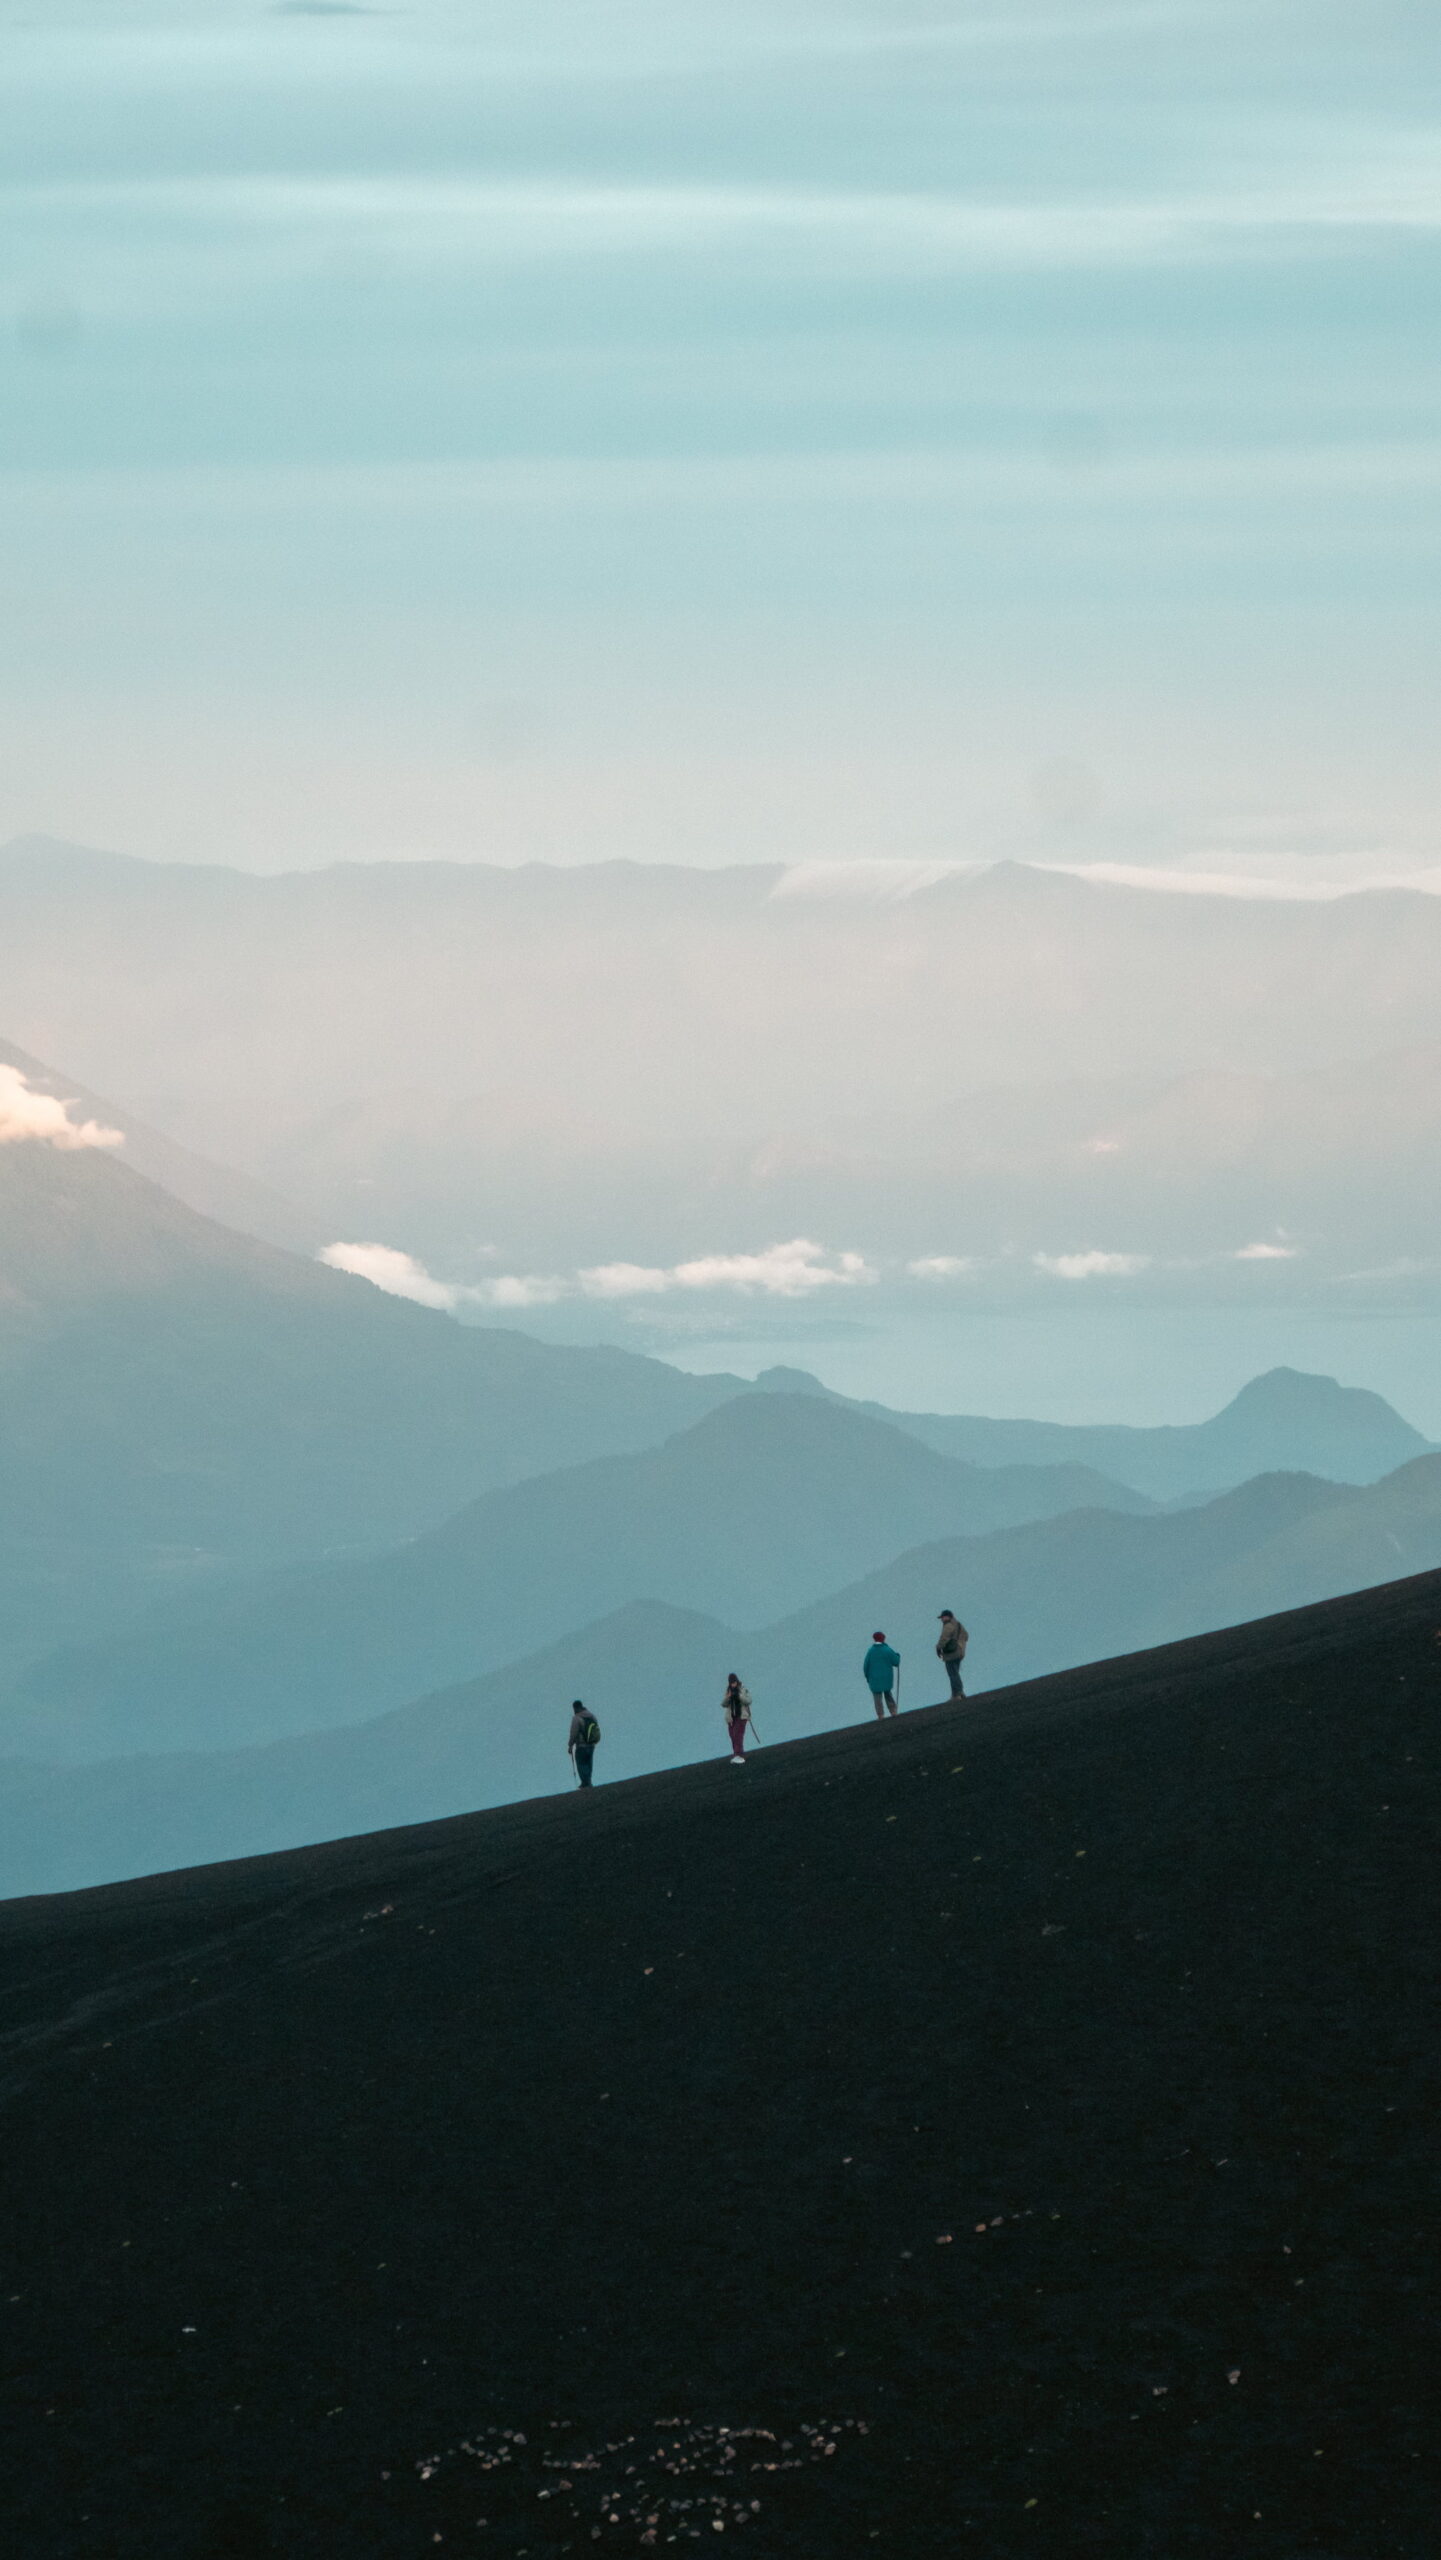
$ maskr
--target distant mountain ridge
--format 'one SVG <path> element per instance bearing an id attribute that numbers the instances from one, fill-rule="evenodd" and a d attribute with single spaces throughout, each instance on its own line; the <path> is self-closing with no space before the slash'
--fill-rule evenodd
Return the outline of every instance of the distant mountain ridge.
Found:
<path id="1" fill-rule="evenodd" d="M 476 1244 L 495 1243 L 513 1270 L 706 1253 L 760 1220 L 870 1252 L 981 1257 L 1007 1294 L 1055 1294 L 1033 1255 L 1115 1244 L 1150 1259 L 1146 1288 L 1163 1288 L 1165 1269 L 1206 1263 L 1216 1290 L 1271 1294 L 1278 1276 L 1234 1257 L 1281 1226 L 1308 1240 L 1285 1282 L 1298 1290 L 1369 1264 L 1428 1264 L 1441 1162 L 1441 1050 L 1436 1037 L 1441 901 L 1415 892 L 1363 893 L 1332 904 L 1163 895 L 1012 863 L 947 874 L 887 899 L 809 883 L 780 866 L 355 864 L 280 876 L 154 863 L 30 839 L 0 854 L 0 1020 L 22 1045 L 119 1094 L 196 1153 L 239 1166 L 337 1237 L 403 1244 L 452 1278 L 473 1278 Z M 944 954 L 964 955 L 964 1005 L 936 1000 Z M 736 990 L 765 1038 L 736 1039 Z"/>
<path id="2" fill-rule="evenodd" d="M 250 1737 L 330 1719 L 352 1721 L 534 1645 L 635 1596 L 693 1603 L 754 1624 L 942 1529 L 977 1531 L 1084 1506 L 1195 1498 L 1240 1475 L 1283 1469 L 1372 1478 L 1428 1445 L 1379 1398 L 1283 1370 L 1257 1381 L 1210 1423 L 1150 1431 L 892 1413 L 830 1396 L 803 1372 L 764 1377 L 852 1424 L 854 1447 L 792 1479 L 759 1442 L 726 1484 L 727 1516 L 707 1524 L 699 1485 L 675 1503 L 638 1494 L 645 1468 L 610 1485 L 603 1539 L 579 1515 L 543 1526 L 544 1494 L 492 1506 L 473 1533 L 494 1558 L 492 1578 L 441 1537 L 429 1564 L 384 1553 L 440 1526 L 466 1503 L 585 1463 L 654 1449 L 729 1403 L 764 1404 L 740 1377 L 694 1375 L 630 1352 L 549 1346 L 513 1329 L 466 1327 L 201 1214 L 109 1150 L 67 1152 L 23 1142 L 0 1147 L 0 1651 L 8 1691 L 56 1647 L 138 1631 L 107 1669 L 98 1655 L 54 1665 L 23 1699 L 28 1748 L 43 1696 L 78 1748 L 86 1726 L 120 1740 L 189 1738 L 208 1703 L 243 1695 Z M 202 1632 L 216 1585 L 363 1552 L 381 1559 L 356 1577 L 361 1601 L 324 1646 L 315 1628 L 248 1650 L 247 1614 L 297 1629 L 299 1581 L 216 1605 L 216 1655 Z M 440 1577 L 407 1635 L 380 1625 L 381 1598 L 425 1569 Z M 109 1108 L 21 1051 L 6 1050 L 38 1088 Z M 865 1494 L 871 1468 L 895 1484 L 897 1508 Z M 935 1462 L 897 1490 L 906 1446 Z M 228 1177 L 188 1161 L 178 1171 L 193 1187 Z M 171 1630 L 136 1623 L 158 1607 L 174 1616 Z"/>
<path id="3" fill-rule="evenodd" d="M 1205 1488 L 1256 1452 L 1267 1481 L 1317 1487 L 1305 1500 L 1313 1509 L 1336 1478 L 1305 1469 L 1296 1450 L 1373 1471 L 1381 1451 L 1426 1452 L 1426 1444 L 1379 1398 L 1285 1371 L 1254 1383 L 1211 1423 L 1153 1432 L 896 1415 L 831 1396 L 802 1373 L 771 1372 L 757 1395 L 716 1379 L 710 1412 L 654 1446 L 561 1467 L 491 1491 L 403 1546 L 238 1584 L 33 1661 L 0 1690 L 0 1750 L 81 1759 L 132 1749 L 220 1749 L 368 1719 L 444 1683 L 485 1672 L 637 1599 L 701 1610 L 731 1625 L 763 1625 L 837 1583 L 948 1533 L 972 1538 L 1080 1512 L 1126 1516 L 1154 1500 L 1133 1483 Z M 1007 1604 L 1020 1623 L 1048 1623 L 1049 1563 L 1034 1566 L 1042 1601 Z M 1118 1451 L 1132 1482 L 1078 1463 L 1081 1449 Z M 999 1462 L 999 1450 L 1074 1450 L 1061 1462 Z M 957 1455 L 957 1446 L 990 1450 L 987 1462 Z"/>
<path id="4" fill-rule="evenodd" d="M 1128 1518 L 1094 1510 L 987 1536 L 923 1546 L 769 1629 L 744 1634 L 698 1612 L 638 1602 L 530 1657 L 361 1725 L 237 1751 L 119 1758 L 65 1771 L 11 1762 L 0 1799 L 0 1893 L 42 1892 L 418 1821 L 553 1791 L 565 1783 L 564 1739 L 569 1698 L 581 1694 L 603 1722 L 602 1778 L 617 1778 L 717 1755 L 724 1747 L 719 1702 L 727 1669 L 738 1667 L 752 1689 L 762 1745 L 870 1718 L 859 1667 L 871 1625 L 884 1625 L 902 1650 L 902 1706 L 937 1702 L 946 1685 L 931 1650 L 937 1607 L 958 1606 L 973 1632 L 966 1672 L 981 1732 L 991 1690 L 1226 1627 L 1441 1566 L 1441 1454 L 1363 1490 L 1298 1478 L 1260 1479 L 1197 1509 Z"/>
<path id="5" fill-rule="evenodd" d="M 957 1608 L 972 1632 L 965 1679 L 974 1693 L 1266 1616 L 1441 1566 L 1441 1454 L 1430 1454 L 1368 1488 L 1347 1487 L 1298 1474 L 1257 1477 L 1197 1507 L 1127 1518 L 1101 1510 L 1078 1512 L 974 1540 L 941 1540 L 903 1555 L 826 1603 L 766 1630 L 762 1677 L 785 1697 L 805 1698 L 808 1716 L 849 1683 L 851 1662 L 840 1631 L 868 1618 L 886 1625 L 903 1651 L 904 1694 L 913 1704 L 944 1692 L 929 1646 L 935 1613 L 943 1604 Z"/>
<path id="6" fill-rule="evenodd" d="M 1333 1379 L 1280 1366 L 1247 1383 L 1221 1412 L 1201 1423 L 1186 1425 L 1065 1424 L 983 1417 L 888 1413 L 887 1418 L 937 1450 L 978 1465 L 1082 1463 L 1161 1501 L 1217 1491 L 1255 1475 L 1280 1470 L 1316 1473 L 1344 1483 L 1367 1483 L 1430 1451 L 1432 1445 L 1375 1392 L 1342 1386 Z M 777 1367 L 756 1380 L 761 1389 L 832 1394 L 807 1372 Z M 860 1402 L 855 1409 L 880 1415 L 886 1408 Z"/>
<path id="7" fill-rule="evenodd" d="M 1090 1503 L 1144 1510 L 1147 1500 L 1081 1467 L 980 1469 L 938 1454 L 886 1422 L 814 1398 L 743 1395 L 726 1401 L 681 1433 L 643 1452 L 594 1459 L 485 1494 L 437 1528 L 393 1551 L 237 1588 L 179 1620 L 53 1657 L 26 1672 L 0 1710 L 0 1745 L 85 1758 L 125 1749 L 222 1748 L 330 1725 L 353 1724 L 439 1685 L 521 1656 L 631 1601 L 650 1598 L 748 1625 L 766 1622 L 942 1528 L 971 1535 Z"/>
<path id="8" fill-rule="evenodd" d="M 470 1327 L 203 1217 L 106 1150 L 62 1152 L 41 1143 L 0 1145 L 0 1640 L 10 1660 L 136 1613 L 148 1598 L 239 1570 L 394 1542 L 447 1515 L 483 1489 L 592 1454 L 651 1444 L 743 1389 L 741 1380 L 702 1380 L 635 1353 L 550 1347 L 515 1331 Z"/>
<path id="9" fill-rule="evenodd" d="M 311 1253 L 327 1240 L 307 1213 L 264 1184 L 180 1146 L 108 1096 L 97 1094 L 0 1038 L 0 1064 L 17 1069 L 31 1089 L 77 1105 L 72 1118 L 93 1120 L 122 1132 L 126 1167 L 157 1185 L 199 1215 L 217 1221 L 248 1236 L 301 1253 Z"/>

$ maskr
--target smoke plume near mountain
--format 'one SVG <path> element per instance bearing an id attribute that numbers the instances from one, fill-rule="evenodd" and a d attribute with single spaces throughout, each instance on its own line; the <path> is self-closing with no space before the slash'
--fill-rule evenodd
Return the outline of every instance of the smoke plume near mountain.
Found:
<path id="1" fill-rule="evenodd" d="M 44 1143 L 64 1151 L 114 1147 L 123 1144 L 123 1133 L 91 1119 L 77 1124 L 69 1116 L 72 1105 L 57 1097 L 33 1090 L 19 1069 L 0 1063 L 0 1146 L 18 1143 Z"/>

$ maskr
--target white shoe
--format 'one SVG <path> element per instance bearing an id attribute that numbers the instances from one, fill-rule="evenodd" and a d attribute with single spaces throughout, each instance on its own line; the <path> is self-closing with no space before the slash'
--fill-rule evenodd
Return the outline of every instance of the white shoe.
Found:
<path id="1" fill-rule="evenodd" d="M 729 1765 L 733 1768 L 744 1769 L 747 1764 L 743 1755 L 733 1754 Z"/>

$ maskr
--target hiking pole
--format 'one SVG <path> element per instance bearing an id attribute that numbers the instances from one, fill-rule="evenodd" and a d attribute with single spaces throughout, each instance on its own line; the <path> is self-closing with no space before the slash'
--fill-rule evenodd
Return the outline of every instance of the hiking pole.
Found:
<path id="1" fill-rule="evenodd" d="M 901 1697 L 901 1665 L 898 1658 L 895 1671 L 895 1682 L 894 1691 L 897 1715 L 899 1714 Z"/>

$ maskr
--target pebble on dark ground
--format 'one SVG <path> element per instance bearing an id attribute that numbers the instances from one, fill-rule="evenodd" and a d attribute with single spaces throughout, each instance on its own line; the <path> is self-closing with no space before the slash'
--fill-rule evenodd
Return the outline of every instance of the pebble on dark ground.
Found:
<path id="1" fill-rule="evenodd" d="M 0 2085 L 6 2207 L 0 2297 L 9 2546 L 28 2560 L 367 2560 L 685 2551 L 735 2535 L 754 2560 L 1033 2554 L 1115 2560 L 1420 2560 L 1436 2548 L 1430 2284 L 1441 1574 L 958 1705 L 855 1728 L 756 1755 L 743 1790 L 717 1765 L 208 1870 L 0 1907 Z"/>

